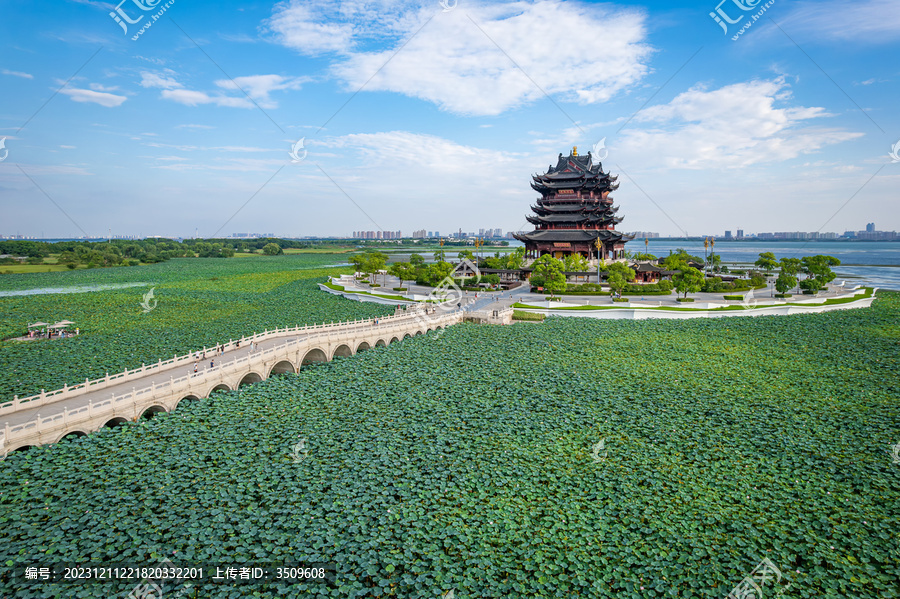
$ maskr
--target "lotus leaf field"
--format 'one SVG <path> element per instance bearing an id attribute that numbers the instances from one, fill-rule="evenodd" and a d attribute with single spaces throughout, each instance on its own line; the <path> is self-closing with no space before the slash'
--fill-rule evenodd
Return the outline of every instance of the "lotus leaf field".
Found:
<path id="1" fill-rule="evenodd" d="M 99 377 L 163 360 L 245 335 L 279 327 L 379 316 L 392 313 L 392 307 L 350 302 L 319 292 L 316 284 L 339 270 L 318 268 L 344 259 L 333 255 L 294 255 L 290 256 L 250 257 L 237 260 L 213 259 L 177 259 L 145 267 L 83 270 L 67 272 L 4 276 L 0 281 L 0 290 L 71 287 L 142 282 L 147 286 L 94 292 L 0 297 L 0 340 L 22 335 L 28 323 L 73 320 L 80 329 L 80 336 L 63 339 L 0 342 L 0 398 L 22 397 Z M 153 288 L 156 308 L 146 314 L 141 307 L 142 296 Z"/>
<path id="2" fill-rule="evenodd" d="M 201 583 L 181 597 L 323 597 L 472 598 L 552 597 L 567 598 L 725 597 L 766 557 L 782 574 L 763 587 L 763 596 L 885 598 L 900 597 L 900 468 L 889 452 L 900 440 L 898 358 L 900 294 L 880 291 L 872 308 L 811 315 L 722 319 L 618 321 L 549 317 L 544 324 L 459 325 L 187 404 L 170 414 L 10 455 L 0 466 L 0 566 L 33 562 L 143 562 L 151 566 L 164 556 L 179 564 L 330 562 L 337 564 L 336 586 Z M 134 584 L 15 585 L 6 569 L 0 588 L 1 597 L 125 597 Z M 300 279 L 264 293 L 290 295 L 309 286 Z M 312 307 L 338 311 L 341 304 L 303 298 Z M 278 313 L 269 310 L 241 321 L 246 327 Z M 240 313 L 235 307 L 205 307 L 212 314 Z M 299 437 L 306 442 L 301 459 L 291 455 Z M 186 306 L 195 298 L 178 296 L 174 287 L 164 288 Z"/>

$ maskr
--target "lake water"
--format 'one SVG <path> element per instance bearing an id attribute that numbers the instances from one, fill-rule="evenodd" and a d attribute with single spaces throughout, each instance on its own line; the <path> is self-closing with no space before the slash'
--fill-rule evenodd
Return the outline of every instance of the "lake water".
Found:
<path id="1" fill-rule="evenodd" d="M 778 260 L 783 257 L 800 257 L 821 254 L 833 256 L 841 260 L 841 265 L 833 268 L 837 276 L 835 283 L 845 279 L 851 284 L 873 285 L 885 289 L 900 290 L 900 242 L 812 241 L 807 242 L 747 241 L 717 241 L 715 250 L 726 264 L 755 262 L 760 252 L 773 252 Z M 704 254 L 703 241 L 677 241 L 662 239 L 650 239 L 647 246 L 649 253 L 662 257 L 679 248 L 702 258 Z M 632 252 L 644 252 L 644 240 L 636 239 L 625 246 Z"/>

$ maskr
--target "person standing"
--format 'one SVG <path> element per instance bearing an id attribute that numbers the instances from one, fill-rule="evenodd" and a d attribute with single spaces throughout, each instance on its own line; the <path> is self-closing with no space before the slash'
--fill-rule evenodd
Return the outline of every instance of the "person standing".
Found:
<path id="1" fill-rule="evenodd" d="M 194 367 L 194 373 L 196 374 L 198 371 L 198 364 L 199 363 L 195 362 Z"/>
<path id="2" fill-rule="evenodd" d="M 210 362 L 210 368 L 211 370 L 214 366 L 214 359 L 211 359 Z"/>

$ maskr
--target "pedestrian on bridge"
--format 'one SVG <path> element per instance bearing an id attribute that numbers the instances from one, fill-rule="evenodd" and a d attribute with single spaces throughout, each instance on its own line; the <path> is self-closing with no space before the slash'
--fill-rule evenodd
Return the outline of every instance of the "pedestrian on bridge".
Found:
<path id="1" fill-rule="evenodd" d="M 214 366 L 214 361 L 212 358 L 210 361 L 210 368 L 211 370 Z"/>
<path id="2" fill-rule="evenodd" d="M 195 362 L 194 367 L 194 373 L 196 374 L 198 371 L 198 364 L 199 363 Z"/>

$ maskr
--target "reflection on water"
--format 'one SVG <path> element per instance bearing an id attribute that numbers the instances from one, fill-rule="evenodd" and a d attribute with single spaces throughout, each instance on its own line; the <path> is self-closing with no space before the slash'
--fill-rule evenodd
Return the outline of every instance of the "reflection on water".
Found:
<path id="1" fill-rule="evenodd" d="M 147 286 L 151 283 L 141 282 L 134 283 L 106 284 L 53 288 L 37 288 L 24 290 L 4 291 L 0 291 L 0 297 L 22 296 L 48 294 L 58 294 L 81 293 Z"/>

